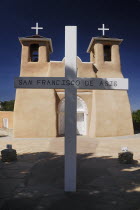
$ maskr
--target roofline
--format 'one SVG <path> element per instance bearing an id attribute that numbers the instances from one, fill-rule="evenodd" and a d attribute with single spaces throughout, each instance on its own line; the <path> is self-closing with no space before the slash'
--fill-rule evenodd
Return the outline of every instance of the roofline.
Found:
<path id="1" fill-rule="evenodd" d="M 124 40 L 122 39 L 115 38 L 111 38 L 97 37 L 92 37 L 92 38 L 88 47 L 87 52 L 88 53 L 89 53 L 91 48 L 94 43 L 94 42 L 99 41 L 111 41 L 118 42 L 118 44 L 122 44 L 120 43 Z"/>
<path id="2" fill-rule="evenodd" d="M 51 38 L 29 38 L 23 37 L 19 37 L 19 40 L 22 45 L 23 40 L 24 41 L 42 41 L 49 42 L 50 46 L 51 54 L 53 51 L 52 42 Z"/>

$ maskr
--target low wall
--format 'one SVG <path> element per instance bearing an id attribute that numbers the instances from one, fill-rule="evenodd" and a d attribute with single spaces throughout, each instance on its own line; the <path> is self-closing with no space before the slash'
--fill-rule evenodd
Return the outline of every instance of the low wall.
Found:
<path id="1" fill-rule="evenodd" d="M 3 119 L 6 118 L 8 119 L 8 128 L 13 128 L 13 116 L 14 112 L 12 111 L 0 111 L 0 128 L 4 128 L 4 126 Z"/>

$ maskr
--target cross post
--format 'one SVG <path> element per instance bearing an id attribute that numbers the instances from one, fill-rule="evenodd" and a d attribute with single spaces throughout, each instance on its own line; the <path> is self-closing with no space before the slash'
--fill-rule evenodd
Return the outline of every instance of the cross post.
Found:
<path id="1" fill-rule="evenodd" d="M 71 88 L 66 88 L 65 91 L 65 191 L 76 191 L 76 128 L 77 116 L 76 112 L 77 108 L 77 89 L 73 86 L 69 87 Z M 76 59 L 77 55 L 77 28 L 74 26 L 68 26 L 70 27 L 65 27 L 65 78 L 69 80 L 76 79 L 77 75 Z"/>
<path id="2" fill-rule="evenodd" d="M 76 115 L 77 107 L 77 89 L 81 89 L 116 90 L 128 90 L 128 79 L 118 78 L 81 78 L 77 77 L 77 68 L 76 64 L 77 50 L 77 26 L 66 26 L 65 29 L 65 77 L 19 77 L 15 78 L 14 86 L 15 88 L 46 89 L 65 89 L 65 188 L 65 192 L 76 192 L 76 125 L 76 121 L 77 113 Z"/>

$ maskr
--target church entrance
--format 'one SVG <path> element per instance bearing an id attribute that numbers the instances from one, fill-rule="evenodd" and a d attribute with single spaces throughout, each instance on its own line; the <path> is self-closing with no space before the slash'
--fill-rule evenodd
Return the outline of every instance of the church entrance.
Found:
<path id="1" fill-rule="evenodd" d="M 88 113 L 87 111 L 87 107 L 84 101 L 78 96 L 77 99 L 77 135 L 86 135 L 87 133 L 87 117 Z M 64 135 L 64 112 L 65 108 L 64 106 L 65 102 L 65 98 L 63 98 L 60 102 L 58 106 L 58 133 L 60 136 Z"/>

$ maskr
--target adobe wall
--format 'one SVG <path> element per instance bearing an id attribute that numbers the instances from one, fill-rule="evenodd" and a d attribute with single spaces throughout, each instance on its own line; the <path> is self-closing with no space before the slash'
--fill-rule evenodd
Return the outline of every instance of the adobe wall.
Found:
<path id="1" fill-rule="evenodd" d="M 55 95 L 54 90 L 38 89 L 18 89 L 16 93 L 16 97 L 14 115 L 14 137 L 21 138 L 39 138 L 52 137 L 56 136 L 56 112 Z"/>
<path id="2" fill-rule="evenodd" d="M 58 135 L 57 128 L 57 114 L 58 104 L 64 96 L 64 90 L 32 89 L 17 89 L 16 92 L 14 115 L 14 137 L 29 138 L 37 138 L 54 137 Z M 111 90 L 78 90 L 78 96 L 84 100 L 88 108 L 88 129 L 87 135 L 92 137 L 99 136 L 114 136 L 129 135 L 133 134 L 133 127 L 130 106 L 127 91 Z M 80 77 L 115 78 L 123 78 L 121 71 L 121 66 L 120 62 L 119 49 L 118 45 L 112 45 L 112 62 L 104 62 L 103 53 L 103 45 L 99 43 L 94 45 L 94 51 L 96 55 L 93 61 L 84 63 L 77 57 L 77 76 Z M 49 62 L 46 61 L 47 56 L 46 46 L 42 46 L 39 50 L 39 62 L 29 62 L 28 57 L 29 51 L 29 47 L 25 45 L 26 46 L 22 46 L 22 55 L 20 76 L 25 77 L 64 77 L 64 60 L 59 62 L 55 61 Z M 93 53 L 91 53 L 91 58 L 92 60 Z"/>
<path id="3" fill-rule="evenodd" d="M 37 138 L 54 137 L 57 135 L 56 124 L 56 105 L 55 90 L 41 89 L 17 89 L 16 92 L 15 104 L 14 109 L 14 131 L 13 133 L 14 137 L 19 138 Z M 47 58 L 48 59 L 46 55 L 47 51 L 46 50 L 46 46 L 41 46 L 39 49 L 39 62 L 29 62 L 28 58 L 29 56 L 29 46 L 23 45 L 22 48 L 22 54 L 21 67 L 20 76 L 25 77 L 47 77 L 48 75 L 49 64 L 46 59 Z"/>
<path id="4" fill-rule="evenodd" d="M 60 91 L 63 92 L 65 91 L 63 90 L 33 89 L 16 89 L 16 95 L 14 113 L 14 137 L 21 138 L 33 138 L 54 137 L 58 135 L 58 125 L 57 120 L 58 112 L 57 114 L 58 105 L 59 101 L 64 97 L 64 94 L 59 94 Z M 21 67 L 21 72 L 20 76 L 27 77 L 32 76 L 41 77 L 45 76 L 52 77 L 64 77 L 64 60 L 59 62 L 40 63 L 36 63 L 28 62 L 26 52 L 25 54 L 26 60 L 22 61 Z M 78 70 L 78 76 L 83 77 L 96 77 L 94 72 L 92 63 L 83 63 L 77 58 Z M 92 103 L 91 105 L 92 91 L 90 90 L 79 90 L 79 95 L 85 102 L 88 108 L 88 126 L 89 128 L 90 122 L 91 111 Z M 22 60 L 24 59 L 24 49 L 22 57 L 23 56 Z M 81 92 L 87 92 L 84 94 Z M 89 92 L 89 95 L 85 94 Z M 87 131 L 90 129 L 87 127 Z"/>
<path id="5" fill-rule="evenodd" d="M 115 136 L 132 135 L 134 131 L 133 132 L 133 127 L 131 111 L 128 97 L 127 92 L 128 91 L 124 91 L 108 90 L 110 91 L 104 90 L 102 91 L 96 90 L 95 98 L 96 104 L 96 112 L 94 112 L 94 113 L 96 120 L 96 124 L 95 135 L 96 137 Z"/>
<path id="6" fill-rule="evenodd" d="M 123 90 L 124 91 L 118 90 L 96 90 L 93 102 L 96 105 L 91 107 L 93 108 L 92 112 L 92 118 L 95 118 L 93 129 L 94 130 L 90 129 L 90 137 L 97 136 L 95 137 L 113 136 L 130 135 L 134 134 L 132 119 L 130 104 L 128 96 L 127 91 Z M 106 61 L 104 61 L 103 52 L 103 44 L 99 43 L 94 45 L 94 49 L 96 56 L 95 62 L 94 64 L 97 70 L 98 70 L 96 74 L 97 78 L 123 78 L 123 76 L 121 70 L 119 47 L 118 45 L 113 45 L 111 49 L 111 53 L 112 57 L 110 62 Z M 94 107 L 96 107 L 95 109 L 94 111 Z"/>
<path id="7" fill-rule="evenodd" d="M 13 116 L 14 112 L 12 111 L 0 111 L 0 128 L 3 128 L 3 118 L 8 118 L 8 128 L 12 129 L 13 127 Z"/>

